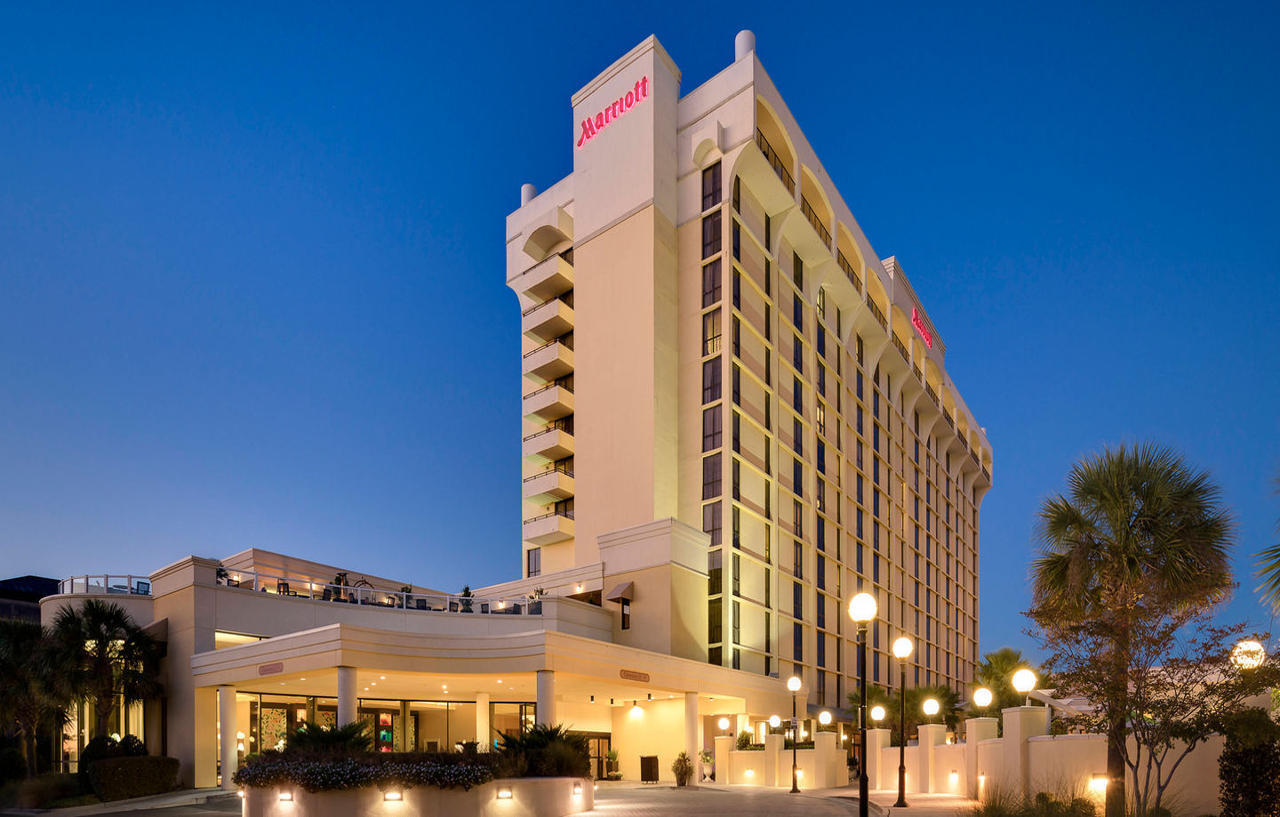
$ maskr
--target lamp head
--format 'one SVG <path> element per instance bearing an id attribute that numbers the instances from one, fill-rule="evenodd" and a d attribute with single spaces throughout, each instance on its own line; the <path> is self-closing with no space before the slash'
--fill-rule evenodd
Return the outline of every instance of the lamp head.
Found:
<path id="1" fill-rule="evenodd" d="M 1231 651 L 1231 661 L 1239 669 L 1254 669 L 1261 665 L 1266 659 L 1265 647 L 1258 640 L 1246 639 L 1237 643 Z"/>
<path id="2" fill-rule="evenodd" d="M 730 726 L 730 720 L 726 717 L 721 717 L 718 721 L 718 728 L 723 731 L 727 731 Z"/>
<path id="3" fill-rule="evenodd" d="M 885 708 L 881 705 L 877 704 L 871 708 L 870 715 L 873 721 L 877 721 L 878 722 L 883 720 L 886 714 Z"/>
<path id="4" fill-rule="evenodd" d="M 1032 691 L 1035 687 L 1038 679 L 1032 670 L 1026 668 L 1022 668 L 1013 673 L 1011 681 L 1013 688 L 1018 692 L 1024 695 Z"/>
<path id="5" fill-rule="evenodd" d="M 899 659 L 904 659 L 908 657 L 912 654 L 914 647 L 914 643 L 912 639 L 906 636 L 901 636 L 892 643 L 892 651 L 894 656 Z"/>
<path id="6" fill-rule="evenodd" d="M 990 705 L 993 700 L 993 694 L 991 690 L 985 687 L 978 687 L 973 694 L 973 701 L 976 706 L 980 708 L 984 708 Z"/>
<path id="7" fill-rule="evenodd" d="M 802 683 L 801 679 L 797 676 L 791 676 L 787 682 L 787 686 L 788 690 L 794 693 L 800 690 Z"/>
<path id="8" fill-rule="evenodd" d="M 820 724 L 825 726 L 830 724 L 832 720 L 832 714 L 828 711 L 823 710 L 818 716 L 818 720 Z"/>
<path id="9" fill-rule="evenodd" d="M 939 713 L 940 707 L 939 702 L 933 698 L 929 698 L 924 701 L 922 706 L 924 714 L 931 717 Z"/>
<path id="10" fill-rule="evenodd" d="M 771 728 L 776 728 L 780 726 L 781 720 L 779 716 L 775 714 L 768 719 L 768 723 Z"/>
<path id="11" fill-rule="evenodd" d="M 854 596 L 849 605 L 849 615 L 853 621 L 861 623 L 869 622 L 875 618 L 877 610 L 877 603 L 873 595 L 864 592 Z"/>

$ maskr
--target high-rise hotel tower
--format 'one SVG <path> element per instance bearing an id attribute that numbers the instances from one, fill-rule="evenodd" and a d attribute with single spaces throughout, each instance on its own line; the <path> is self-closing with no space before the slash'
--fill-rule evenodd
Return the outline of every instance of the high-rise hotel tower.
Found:
<path id="1" fill-rule="evenodd" d="M 673 519 L 685 542 L 669 549 L 683 572 L 663 585 L 671 597 L 647 608 L 657 620 L 633 625 L 663 633 L 667 643 L 647 647 L 697 657 L 750 673 L 803 676 L 811 706 L 841 706 L 857 675 L 854 628 L 845 611 L 850 598 L 864 588 L 878 597 L 880 611 L 869 638 L 869 679 L 882 684 L 898 677 L 890 642 L 904 632 L 917 640 L 907 683 L 945 683 L 957 688 L 971 680 L 977 658 L 979 507 L 992 482 L 992 448 L 945 369 L 946 345 L 896 258 L 877 255 L 756 56 L 753 34 L 740 33 L 733 64 L 682 96 L 680 71 L 655 38 L 646 39 L 575 94 L 564 149 L 573 152 L 573 172 L 539 194 L 528 184 L 507 223 L 507 282 L 519 299 L 522 329 L 524 583 L 622 608 L 621 631 L 633 626 L 626 617 L 634 590 L 574 584 L 609 557 L 610 547 L 657 520 Z"/>

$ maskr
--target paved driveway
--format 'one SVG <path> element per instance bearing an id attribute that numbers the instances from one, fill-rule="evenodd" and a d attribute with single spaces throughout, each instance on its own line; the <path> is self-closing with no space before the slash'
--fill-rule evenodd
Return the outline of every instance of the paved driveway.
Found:
<path id="1" fill-rule="evenodd" d="M 737 789 L 676 789 L 668 786 L 626 787 L 603 786 L 596 792 L 595 809 L 586 813 L 594 817 L 643 817 L 669 815 L 685 815 L 701 817 L 809 817 L 849 817 L 857 814 L 856 801 L 801 795 L 747 788 Z"/>

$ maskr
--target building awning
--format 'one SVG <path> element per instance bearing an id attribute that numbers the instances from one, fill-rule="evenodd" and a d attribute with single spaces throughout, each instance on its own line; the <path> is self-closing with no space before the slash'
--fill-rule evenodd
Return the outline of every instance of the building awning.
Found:
<path id="1" fill-rule="evenodd" d="M 609 592 L 605 598 L 609 601 L 619 602 L 624 601 L 633 601 L 634 589 L 633 582 L 626 582 L 616 586 Z"/>

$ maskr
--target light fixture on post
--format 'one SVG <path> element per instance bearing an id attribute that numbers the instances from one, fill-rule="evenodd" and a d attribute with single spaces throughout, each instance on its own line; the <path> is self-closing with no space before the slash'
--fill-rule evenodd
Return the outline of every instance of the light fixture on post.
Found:
<path id="1" fill-rule="evenodd" d="M 727 735 L 730 727 L 730 720 L 726 717 L 720 717 L 717 724 L 719 729 Z"/>
<path id="2" fill-rule="evenodd" d="M 825 726 L 829 725 L 832 720 L 832 714 L 828 711 L 824 710 L 819 714 L 818 719 L 820 725 Z"/>
<path id="3" fill-rule="evenodd" d="M 768 724 L 771 728 L 775 729 L 779 727 L 781 723 L 781 720 L 779 716 L 775 714 L 770 716 L 768 720 Z"/>
<path id="4" fill-rule="evenodd" d="M 992 704 L 993 698 L 993 694 L 991 690 L 985 687 L 978 687 L 973 694 L 973 701 L 976 707 L 984 709 Z"/>
<path id="5" fill-rule="evenodd" d="M 873 721 L 878 723 L 884 719 L 886 715 L 886 709 L 881 705 L 877 704 L 872 707 L 870 711 L 870 716 Z"/>
<path id="6" fill-rule="evenodd" d="M 922 705 L 922 710 L 926 717 L 931 718 L 936 715 L 937 715 L 940 710 L 940 703 L 934 698 L 927 698 Z"/>
<path id="7" fill-rule="evenodd" d="M 791 723 L 792 729 L 793 756 L 791 793 L 798 793 L 798 766 L 797 745 L 799 737 L 796 693 L 801 689 L 802 681 L 798 676 L 791 676 L 787 682 L 787 687 L 791 694 L 793 706 L 793 714 Z"/>
<path id="8" fill-rule="evenodd" d="M 905 797 L 905 781 L 906 777 L 905 756 L 905 744 L 906 700 L 905 696 L 906 662 L 914 650 L 914 643 L 911 638 L 904 635 L 894 641 L 891 649 L 894 656 L 898 659 L 900 671 L 899 763 L 898 772 L 898 798 L 894 805 L 895 809 L 909 807 Z"/>
<path id="9" fill-rule="evenodd" d="M 1230 657 L 1232 664 L 1239 669 L 1245 670 L 1255 669 L 1266 661 L 1266 650 L 1262 643 L 1253 639 L 1240 640 L 1233 648 Z"/>
<path id="10" fill-rule="evenodd" d="M 1035 689 L 1037 682 L 1037 678 L 1035 674 L 1032 670 L 1025 668 L 1021 668 L 1014 672 L 1011 679 L 1012 686 L 1018 693 L 1026 695 L 1025 705 L 1029 705 L 1029 693 Z"/>
<path id="11" fill-rule="evenodd" d="M 860 695 L 859 712 L 859 817 L 869 817 L 869 782 L 867 774 L 867 658 L 866 653 L 867 625 L 875 619 L 878 607 L 875 597 L 868 593 L 863 592 L 855 595 L 849 603 L 848 612 L 850 617 L 857 625 L 857 639 Z"/>

